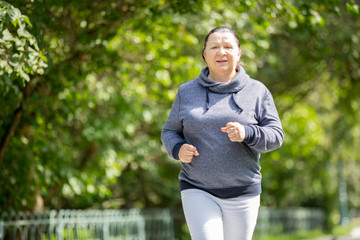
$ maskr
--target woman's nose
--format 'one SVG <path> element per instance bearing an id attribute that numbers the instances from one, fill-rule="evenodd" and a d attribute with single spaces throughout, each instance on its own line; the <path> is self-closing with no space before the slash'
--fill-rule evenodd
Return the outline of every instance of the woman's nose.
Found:
<path id="1" fill-rule="evenodd" d="M 224 55 L 225 53 L 225 49 L 222 47 L 221 46 L 218 50 L 218 54 L 220 55 Z"/>

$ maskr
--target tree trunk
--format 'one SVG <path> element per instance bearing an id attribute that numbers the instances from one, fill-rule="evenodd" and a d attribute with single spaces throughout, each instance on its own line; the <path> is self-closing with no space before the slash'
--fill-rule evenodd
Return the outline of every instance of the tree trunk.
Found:
<path id="1" fill-rule="evenodd" d="M 33 84 L 28 83 L 24 89 L 23 90 L 23 97 L 18 107 L 14 112 L 12 119 L 12 120 L 6 130 L 4 135 L 1 139 L 0 146 L 0 165 L 1 165 L 3 158 L 4 160 L 5 153 L 8 147 L 8 145 L 12 136 L 13 136 L 14 132 L 18 125 L 21 119 L 24 110 L 23 106 L 24 104 L 27 100 L 30 93 L 30 85 L 35 85 Z"/>

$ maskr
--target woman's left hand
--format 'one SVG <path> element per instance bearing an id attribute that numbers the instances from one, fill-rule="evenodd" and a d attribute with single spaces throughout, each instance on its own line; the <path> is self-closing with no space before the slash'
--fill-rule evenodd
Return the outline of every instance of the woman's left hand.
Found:
<path id="1" fill-rule="evenodd" d="M 226 124 L 226 127 L 222 127 L 221 130 L 223 132 L 227 133 L 230 140 L 230 141 L 235 142 L 242 142 L 245 138 L 246 135 L 244 126 L 238 122 L 230 122 Z"/>

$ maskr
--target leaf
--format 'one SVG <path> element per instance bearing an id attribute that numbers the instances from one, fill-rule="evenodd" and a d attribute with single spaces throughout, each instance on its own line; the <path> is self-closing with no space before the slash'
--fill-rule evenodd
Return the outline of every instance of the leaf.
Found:
<path id="1" fill-rule="evenodd" d="M 25 23 L 26 22 L 31 28 L 32 26 L 32 25 L 29 18 L 27 16 L 23 15 L 22 16 L 22 21 L 23 19 Z"/>
<path id="2" fill-rule="evenodd" d="M 19 37 L 24 37 L 28 39 L 30 39 L 32 36 L 28 31 L 22 28 L 18 28 L 17 33 Z"/>
<path id="3" fill-rule="evenodd" d="M 22 79 L 28 82 L 30 81 L 30 78 L 28 74 L 24 72 L 22 68 L 19 68 L 17 71 L 17 72 Z M 24 85 L 25 85 L 25 84 L 23 81 Z"/>
<path id="4" fill-rule="evenodd" d="M 358 5 L 354 3 L 350 4 L 352 3 L 346 3 L 346 10 L 351 13 L 357 15 L 359 15 L 360 11 L 359 10 L 359 5 Z"/>
<path id="5" fill-rule="evenodd" d="M 15 40 L 15 46 L 18 52 L 19 51 L 25 51 L 26 40 L 25 39 L 21 39 L 17 38 Z"/>
<path id="6" fill-rule="evenodd" d="M 9 31 L 10 30 L 7 29 L 3 30 L 2 35 L 3 35 L 2 39 L 6 41 L 11 41 L 13 40 L 13 36 L 12 35 Z"/>
<path id="7" fill-rule="evenodd" d="M 10 17 L 12 21 L 19 20 L 21 19 L 22 15 L 19 9 L 15 8 L 16 7 L 11 7 L 9 13 Z M 20 25 L 20 20 L 19 23 Z"/>
<path id="8" fill-rule="evenodd" d="M 36 74 L 43 75 L 44 73 L 44 69 L 41 68 L 36 71 L 38 73 Z"/>

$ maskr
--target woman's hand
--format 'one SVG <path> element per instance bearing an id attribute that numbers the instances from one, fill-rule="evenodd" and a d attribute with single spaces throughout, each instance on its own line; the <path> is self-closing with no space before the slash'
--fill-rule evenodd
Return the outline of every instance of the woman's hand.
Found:
<path id="1" fill-rule="evenodd" d="M 187 144 L 183 144 L 180 149 L 178 155 L 180 160 L 185 163 L 189 163 L 192 162 L 193 156 L 199 156 L 199 154 L 197 150 L 193 145 Z"/>
<path id="2" fill-rule="evenodd" d="M 242 142 L 245 138 L 246 135 L 244 126 L 237 122 L 230 122 L 226 124 L 226 127 L 222 127 L 221 130 L 223 132 L 227 133 L 230 140 L 230 141 L 235 142 Z"/>

